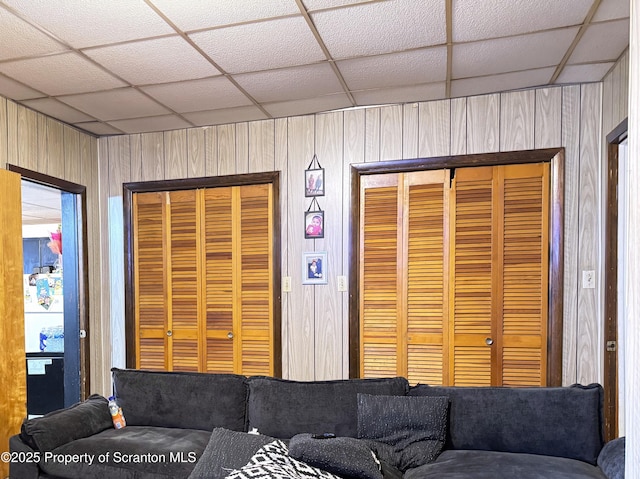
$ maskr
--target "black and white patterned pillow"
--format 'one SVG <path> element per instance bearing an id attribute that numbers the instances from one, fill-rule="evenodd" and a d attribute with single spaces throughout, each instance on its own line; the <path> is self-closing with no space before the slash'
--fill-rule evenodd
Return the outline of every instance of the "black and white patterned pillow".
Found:
<path id="1" fill-rule="evenodd" d="M 297 460 L 289 456 L 287 446 L 283 441 L 276 440 L 264 446 L 258 450 L 246 465 L 239 469 L 231 472 L 226 479 L 261 479 L 265 478 L 274 479 L 341 479 L 337 476 Z"/>

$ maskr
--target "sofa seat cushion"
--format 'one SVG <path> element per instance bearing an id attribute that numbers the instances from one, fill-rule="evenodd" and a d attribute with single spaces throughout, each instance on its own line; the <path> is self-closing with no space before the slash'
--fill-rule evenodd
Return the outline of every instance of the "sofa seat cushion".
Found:
<path id="1" fill-rule="evenodd" d="M 109 429 L 95 435 L 70 442 L 53 450 L 49 456 L 43 454 L 40 463 L 41 469 L 48 474 L 71 479 L 103 478 L 116 479 L 137 479 L 184 478 L 188 477 L 209 441 L 210 432 L 199 430 L 127 425 L 124 429 Z"/>
<path id="2" fill-rule="evenodd" d="M 358 412 L 357 397 L 358 393 L 377 395 L 405 395 L 408 389 L 408 382 L 405 378 L 357 379 L 301 382 L 264 377 L 251 377 L 249 381 L 249 395 L 248 406 L 249 428 L 257 428 L 259 433 L 282 439 L 289 439 L 297 434 L 306 433 L 332 433 L 337 436 L 356 437 Z"/>
<path id="3" fill-rule="evenodd" d="M 486 479 L 507 478 L 530 479 L 607 479 L 599 468 L 581 461 L 572 459 L 530 454 L 467 450 L 446 450 L 432 463 L 408 470 L 403 479 Z"/>
<path id="4" fill-rule="evenodd" d="M 183 372 L 172 372 L 150 371 L 112 368 L 112 372 L 115 392 L 119 405 L 122 409 L 127 425 L 187 428 L 211 431 L 217 426 L 240 431 L 245 430 L 247 389 L 246 378 L 240 375 L 228 374 L 210 374 Z"/>

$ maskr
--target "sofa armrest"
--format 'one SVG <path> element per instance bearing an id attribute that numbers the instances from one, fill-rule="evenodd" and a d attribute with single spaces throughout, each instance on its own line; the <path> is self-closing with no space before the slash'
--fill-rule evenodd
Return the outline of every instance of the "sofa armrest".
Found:
<path id="1" fill-rule="evenodd" d="M 597 463 L 604 473 L 609 479 L 624 479 L 625 469 L 625 437 L 621 437 L 608 442 L 605 445 L 598 456 Z"/>
<path id="2" fill-rule="evenodd" d="M 50 451 L 66 443 L 98 433 L 113 426 L 112 420 L 109 412 L 107 399 L 98 395 L 93 395 L 86 400 L 64 409 L 57 410 L 40 417 L 24 421 L 20 433 L 20 439 L 34 450 L 43 452 Z"/>
<path id="3" fill-rule="evenodd" d="M 12 479 L 38 479 L 40 474 L 38 463 L 38 453 L 20 439 L 19 435 L 15 435 L 9 438 L 9 446 L 12 460 L 9 465 L 9 477 Z"/>

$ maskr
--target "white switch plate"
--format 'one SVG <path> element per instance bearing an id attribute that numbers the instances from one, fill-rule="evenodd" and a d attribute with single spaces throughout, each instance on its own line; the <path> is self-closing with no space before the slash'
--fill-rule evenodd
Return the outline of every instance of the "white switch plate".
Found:
<path id="1" fill-rule="evenodd" d="M 337 276 L 337 283 L 338 291 L 345 292 L 347 291 L 347 278 L 348 277 L 340 275 L 342 276 Z"/>
<path id="2" fill-rule="evenodd" d="M 583 289 L 594 289 L 595 287 L 595 271 L 591 270 L 583 270 L 582 275 L 582 285 Z"/>
<path id="3" fill-rule="evenodd" d="M 291 292 L 291 277 L 287 276 L 286 276 L 282 278 L 282 288 L 283 292 Z"/>

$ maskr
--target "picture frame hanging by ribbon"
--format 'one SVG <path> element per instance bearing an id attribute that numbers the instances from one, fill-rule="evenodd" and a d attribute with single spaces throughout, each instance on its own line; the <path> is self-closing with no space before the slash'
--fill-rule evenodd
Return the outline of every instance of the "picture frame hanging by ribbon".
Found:
<path id="1" fill-rule="evenodd" d="M 322 211 L 315 197 L 308 208 L 304 213 L 305 239 L 309 239 L 324 238 L 325 217 L 323 209 Z M 315 205 L 315 209 L 311 209 L 314 207 Z"/>
<path id="2" fill-rule="evenodd" d="M 305 197 L 310 197 L 325 196 L 325 185 L 324 168 L 322 168 L 315 153 L 308 167 L 305 171 Z"/>

